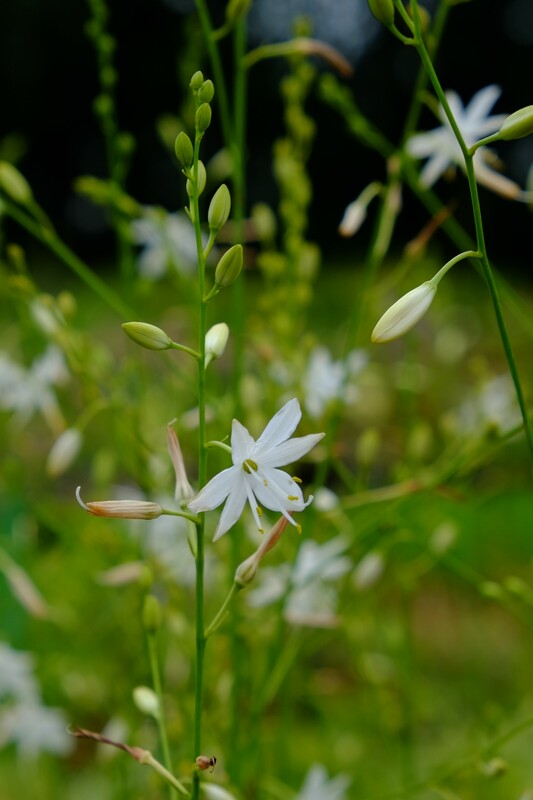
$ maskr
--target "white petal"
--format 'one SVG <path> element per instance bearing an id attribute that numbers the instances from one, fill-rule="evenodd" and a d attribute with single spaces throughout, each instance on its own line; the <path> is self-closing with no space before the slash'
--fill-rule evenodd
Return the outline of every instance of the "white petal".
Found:
<path id="1" fill-rule="evenodd" d="M 519 200 L 522 194 L 520 186 L 513 181 L 491 169 L 483 162 L 483 158 L 474 158 L 474 165 L 476 178 L 477 182 L 485 186 L 506 199 Z M 478 151 L 478 156 L 483 154 Z"/>
<path id="2" fill-rule="evenodd" d="M 240 479 L 233 487 L 229 495 L 225 506 L 220 517 L 219 522 L 213 540 L 214 543 L 235 524 L 241 515 L 247 499 L 246 484 L 244 479 Z"/>
<path id="3" fill-rule="evenodd" d="M 256 456 L 259 457 L 261 453 L 266 453 L 272 448 L 288 439 L 292 434 L 296 428 L 301 418 L 302 414 L 298 400 L 294 398 L 285 404 L 272 418 L 255 444 L 252 457 Z"/>
<path id="4" fill-rule="evenodd" d="M 324 437 L 325 433 L 319 433 L 293 438 L 280 444 L 273 448 L 265 455 L 261 457 L 260 465 L 264 468 L 285 466 L 299 460 L 302 456 L 308 452 Z"/>
<path id="5" fill-rule="evenodd" d="M 245 475 L 245 482 L 244 480 L 248 500 L 257 528 L 260 532 L 264 532 L 260 517 L 259 503 L 254 494 L 254 487 L 251 485 L 254 481 L 254 486 L 257 485 L 252 476 L 257 474 L 253 471 L 251 475 Z"/>
<path id="6" fill-rule="evenodd" d="M 209 511 L 217 507 L 228 497 L 234 486 L 239 482 L 241 469 L 242 468 L 233 466 L 224 470 L 211 479 L 195 498 L 187 504 L 189 509 L 195 512 Z"/>
<path id="7" fill-rule="evenodd" d="M 432 186 L 445 171 L 450 163 L 450 160 L 448 156 L 444 154 L 438 154 L 429 159 L 429 160 L 420 174 L 419 180 L 422 185 L 426 187 Z"/>
<path id="8" fill-rule="evenodd" d="M 488 114 L 501 94 L 501 88 L 496 85 L 490 85 L 476 92 L 465 110 L 469 123 L 476 122 L 484 119 Z"/>
<path id="9" fill-rule="evenodd" d="M 267 469 L 256 472 L 257 480 L 254 484 L 253 490 L 260 503 L 270 510 L 279 511 L 285 515 L 287 511 L 302 511 L 310 501 L 304 501 L 301 488 L 288 474 L 280 470 L 272 469 Z"/>
<path id="10" fill-rule="evenodd" d="M 507 117 L 504 113 L 499 115 L 494 115 L 478 122 L 472 127 L 475 132 L 474 138 L 476 141 L 479 139 L 489 135 L 499 130 L 501 126 Z"/>
<path id="11" fill-rule="evenodd" d="M 241 465 L 250 455 L 255 441 L 248 431 L 238 420 L 234 419 L 232 425 L 231 445 L 232 451 L 232 460 L 235 465 Z"/>
<path id="12" fill-rule="evenodd" d="M 443 141 L 448 138 L 448 131 L 441 127 L 431 131 L 417 134 L 409 138 L 406 145 L 407 152 L 415 158 L 425 158 L 438 152 L 443 149 Z"/>

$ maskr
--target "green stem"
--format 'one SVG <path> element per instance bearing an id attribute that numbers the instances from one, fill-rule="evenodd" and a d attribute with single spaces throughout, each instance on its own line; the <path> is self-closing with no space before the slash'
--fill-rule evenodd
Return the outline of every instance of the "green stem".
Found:
<path id="1" fill-rule="evenodd" d="M 206 640 L 217 630 L 224 621 L 227 615 L 229 607 L 233 599 L 238 592 L 243 587 L 235 582 L 234 582 L 229 592 L 220 609 L 210 624 L 205 631 L 205 636 Z"/>
<path id="2" fill-rule="evenodd" d="M 164 763 L 167 770 L 171 773 L 172 767 L 164 711 L 164 705 L 157 642 L 157 637 L 152 633 L 148 633 L 147 637 L 150 667 L 154 689 L 158 699 L 158 708 L 157 721 Z M 171 799 L 174 796 L 174 791 L 171 787 L 170 792 Z"/>

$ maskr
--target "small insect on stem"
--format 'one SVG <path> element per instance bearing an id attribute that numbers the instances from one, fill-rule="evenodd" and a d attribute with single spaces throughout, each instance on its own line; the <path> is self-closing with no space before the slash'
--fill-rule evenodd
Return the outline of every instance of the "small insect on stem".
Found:
<path id="1" fill-rule="evenodd" d="M 209 757 L 202 755 L 197 757 L 195 762 L 198 769 L 204 771 L 210 768 L 210 772 L 213 772 L 217 762 L 217 758 L 214 756 Z"/>

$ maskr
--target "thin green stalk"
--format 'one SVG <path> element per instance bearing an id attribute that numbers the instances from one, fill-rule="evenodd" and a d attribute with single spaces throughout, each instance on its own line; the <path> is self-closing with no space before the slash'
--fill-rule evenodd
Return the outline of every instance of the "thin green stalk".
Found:
<path id="1" fill-rule="evenodd" d="M 486 248 L 479 196 L 474 168 L 473 158 L 459 128 L 451 110 L 422 38 L 418 6 L 418 0 L 413 0 L 412 6 L 414 13 L 415 30 L 417 39 L 417 50 L 434 89 L 448 120 L 463 154 L 471 198 L 476 235 L 477 247 L 481 254 L 480 259 L 482 269 L 490 294 L 503 347 L 519 405 L 530 452 L 533 459 L 533 433 L 531 429 L 526 405 L 519 374 L 503 314 L 502 308 L 495 280 L 492 271 Z"/>
<path id="2" fill-rule="evenodd" d="M 220 626 L 224 621 L 227 615 L 230 604 L 235 596 L 243 587 L 239 583 L 234 582 L 227 596 L 218 612 L 210 624 L 205 631 L 205 639 L 207 640 Z"/>
<path id="3" fill-rule="evenodd" d="M 158 706 L 157 721 L 164 763 L 167 770 L 172 773 L 172 766 L 168 741 L 164 711 L 164 702 L 161 679 L 159 661 L 157 638 L 154 633 L 148 632 L 147 637 L 149 660 L 153 686 L 158 699 Z M 176 790 L 169 786 L 170 792 L 170 797 L 173 798 Z"/>

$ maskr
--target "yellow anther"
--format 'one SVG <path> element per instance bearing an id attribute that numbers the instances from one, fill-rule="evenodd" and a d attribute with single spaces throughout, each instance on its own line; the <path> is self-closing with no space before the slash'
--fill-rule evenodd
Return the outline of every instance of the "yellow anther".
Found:
<path id="1" fill-rule="evenodd" d="M 251 474 L 252 470 L 257 472 L 258 468 L 258 467 L 256 463 L 250 459 L 248 459 L 244 461 L 243 466 L 244 470 L 249 474 Z"/>
<path id="2" fill-rule="evenodd" d="M 288 495 L 288 500 L 293 501 L 297 501 L 300 499 L 296 496 L 292 495 Z"/>
<path id="3" fill-rule="evenodd" d="M 292 480 L 297 483 L 302 483 L 302 479 L 296 476 L 292 476 Z"/>
<path id="4" fill-rule="evenodd" d="M 296 526 L 298 534 L 301 535 L 302 531 L 302 526 L 298 523 L 297 522 Z"/>

